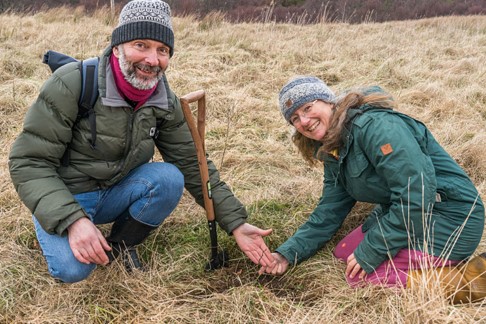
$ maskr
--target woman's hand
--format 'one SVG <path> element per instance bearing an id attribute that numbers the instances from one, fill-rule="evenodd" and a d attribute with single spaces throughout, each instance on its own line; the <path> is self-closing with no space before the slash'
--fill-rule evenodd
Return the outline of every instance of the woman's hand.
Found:
<path id="1" fill-rule="evenodd" d="M 345 272 L 346 276 L 352 279 L 358 274 L 359 274 L 359 279 L 363 279 L 366 275 L 366 273 L 361 267 L 357 261 L 354 255 L 354 253 L 352 253 L 347 259 L 347 266 Z"/>
<path id="2" fill-rule="evenodd" d="M 287 269 L 289 265 L 289 263 L 286 258 L 281 255 L 280 253 L 274 252 L 272 254 L 274 261 L 271 265 L 267 266 L 262 266 L 258 272 L 260 275 L 265 273 L 275 275 L 281 275 L 286 272 Z"/>

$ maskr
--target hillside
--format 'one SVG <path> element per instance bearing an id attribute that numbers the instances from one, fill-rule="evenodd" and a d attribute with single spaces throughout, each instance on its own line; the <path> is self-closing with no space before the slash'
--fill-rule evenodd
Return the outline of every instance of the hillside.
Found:
<path id="1" fill-rule="evenodd" d="M 143 259 L 149 264 L 149 271 L 128 275 L 119 264 L 98 268 L 87 281 L 71 285 L 59 284 L 50 278 L 35 236 L 30 213 L 21 203 L 10 181 L 7 165 L 9 148 L 20 130 L 25 113 L 50 73 L 40 59 L 48 48 L 82 58 L 99 55 L 108 42 L 115 23 L 107 11 L 97 11 L 88 17 L 82 10 L 54 9 L 32 15 L 0 14 L 0 266 L 0 323 L 67 323 L 331 323 L 480 323 L 486 321 L 486 308 L 481 305 L 450 306 L 437 290 L 403 291 L 372 287 L 355 290 L 348 287 L 344 277 L 344 266 L 332 257 L 332 248 L 346 233 L 360 223 L 372 206 L 361 204 L 356 207 L 334 239 L 313 258 L 299 265 L 281 277 L 257 276 L 258 269 L 238 249 L 232 238 L 219 231 L 220 243 L 232 257 L 229 268 L 212 272 L 203 271 L 209 252 L 209 239 L 204 211 L 186 194 L 175 212 L 140 248 Z M 296 230 L 312 210 L 322 192 L 322 168 L 309 168 L 302 160 L 290 142 L 291 129 L 285 124 L 277 106 L 277 92 L 289 78 L 297 74 L 315 75 L 326 81 L 334 91 L 340 92 L 352 86 L 379 85 L 391 93 L 399 103 L 399 110 L 424 122 L 438 140 L 468 173 L 486 202 L 486 66 L 486 16 L 449 17 L 396 22 L 355 24 L 329 23 L 307 25 L 247 23 L 231 24 L 216 13 L 199 20 L 189 17 L 174 19 L 175 51 L 167 76 L 173 90 L 180 95 L 199 89 L 206 89 L 208 117 L 206 143 L 210 157 L 220 169 L 221 175 L 248 209 L 253 224 L 275 231 L 266 241 L 273 250 Z M 484 236 L 477 253 L 486 251 L 486 240 Z"/>
<path id="2" fill-rule="evenodd" d="M 175 16 L 185 16 L 190 15 L 201 19 L 212 13 L 217 12 L 223 14 L 229 22 L 282 22 L 304 24 L 323 22 L 348 22 L 353 23 L 404 20 L 456 15 L 486 15 L 486 2 L 482 0 L 405 0 L 395 1 L 387 0 L 383 1 L 371 0 L 276 0 L 166 0 L 170 5 Z M 41 1 L 21 0 L 3 0 L 0 4 L 0 13 L 8 11 L 23 12 L 35 12 L 63 6 L 74 8 L 79 6 L 88 12 L 105 7 L 114 6 L 114 10 L 118 12 L 129 0 L 45 0 Z"/>

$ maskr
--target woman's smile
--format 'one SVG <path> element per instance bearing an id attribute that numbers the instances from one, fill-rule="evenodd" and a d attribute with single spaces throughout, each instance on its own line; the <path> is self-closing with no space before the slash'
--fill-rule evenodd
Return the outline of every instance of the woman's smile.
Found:
<path id="1" fill-rule="evenodd" d="M 333 105 L 329 103 L 320 100 L 316 100 L 305 104 L 295 111 L 290 120 L 293 126 L 303 135 L 307 137 L 318 141 L 322 141 L 328 130 L 333 112 Z"/>

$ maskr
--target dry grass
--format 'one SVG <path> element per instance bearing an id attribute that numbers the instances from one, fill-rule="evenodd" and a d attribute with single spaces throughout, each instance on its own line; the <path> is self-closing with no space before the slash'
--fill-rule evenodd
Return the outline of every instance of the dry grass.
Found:
<path id="1" fill-rule="evenodd" d="M 424 121 L 450 154 L 466 169 L 486 201 L 486 91 L 486 16 L 454 17 L 365 25 L 325 24 L 306 26 L 271 24 L 229 24 L 216 14 L 201 23 L 188 17 L 174 19 L 176 50 L 168 75 L 173 89 L 180 95 L 202 88 L 208 92 L 207 146 L 212 158 L 221 169 L 222 175 L 249 209 L 254 224 L 274 228 L 274 234 L 266 242 L 274 249 L 303 222 L 321 193 L 322 170 L 307 168 L 289 142 L 290 131 L 277 110 L 277 92 L 288 78 L 296 74 L 313 74 L 325 80 L 338 92 L 354 85 L 379 84 L 392 93 L 400 103 L 400 110 Z M 98 12 L 92 17 L 83 16 L 82 12 L 62 9 L 30 16 L 0 15 L 0 256 L 0 322 L 127 323 L 157 322 L 182 323 L 320 323 L 324 322 L 359 323 L 468 323 L 486 321 L 486 310 L 480 305 L 451 306 L 434 290 L 422 290 L 415 293 L 372 287 L 356 290 L 347 287 L 343 274 L 344 266 L 333 259 L 331 252 L 335 243 L 364 217 L 370 206 L 361 205 L 352 213 L 335 239 L 315 257 L 278 278 L 257 277 L 257 269 L 238 250 L 232 239 L 221 233 L 220 240 L 233 257 L 230 268 L 209 273 L 203 271 L 208 254 L 209 239 L 203 210 L 186 197 L 170 219 L 141 246 L 142 257 L 150 264 L 150 271 L 129 276 L 117 265 L 97 269 L 88 281 L 70 285 L 59 284 L 49 277 L 44 260 L 36 242 L 28 210 L 20 202 L 10 182 L 6 164 L 9 147 L 21 128 L 23 116 L 49 72 L 40 62 L 44 51 L 52 49 L 83 58 L 98 55 L 109 40 L 114 23 L 107 12 Z M 485 251 L 486 243 L 483 239 L 478 251 Z"/>

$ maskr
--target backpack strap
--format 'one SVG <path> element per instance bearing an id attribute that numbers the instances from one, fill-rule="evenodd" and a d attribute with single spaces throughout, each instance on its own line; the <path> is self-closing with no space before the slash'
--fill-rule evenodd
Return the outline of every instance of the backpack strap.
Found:
<path id="1" fill-rule="evenodd" d="M 80 62 L 81 84 L 81 93 L 78 102 L 78 112 L 77 117 L 73 125 L 73 127 L 83 118 L 88 117 L 89 127 L 90 127 L 91 139 L 89 140 L 89 144 L 92 149 L 96 149 L 96 118 L 94 106 L 98 97 L 98 73 L 99 59 L 95 57 Z M 69 165 L 70 157 L 70 143 L 69 143 L 61 160 L 61 164 L 66 167 Z"/>
<path id="2" fill-rule="evenodd" d="M 90 144 L 91 148 L 95 150 L 96 144 L 96 118 L 94 108 L 98 95 L 98 71 L 99 59 L 96 57 L 81 61 L 80 66 L 82 81 L 82 88 L 80 97 L 78 103 L 79 108 L 76 122 L 87 116 L 90 126 L 91 137 Z"/>
<path id="3" fill-rule="evenodd" d="M 77 124 L 80 119 L 87 117 L 89 122 L 91 135 L 90 146 L 94 150 L 96 146 L 96 119 L 94 107 L 98 97 L 98 74 L 99 58 L 95 57 L 80 62 L 74 58 L 62 53 L 61 53 L 50 50 L 44 54 L 42 62 L 48 65 L 53 72 L 65 64 L 73 62 L 79 62 L 80 66 L 79 65 L 81 76 L 81 93 L 78 102 L 78 114 L 73 126 Z M 62 166 L 67 166 L 69 163 L 69 142 L 61 160 Z"/>

